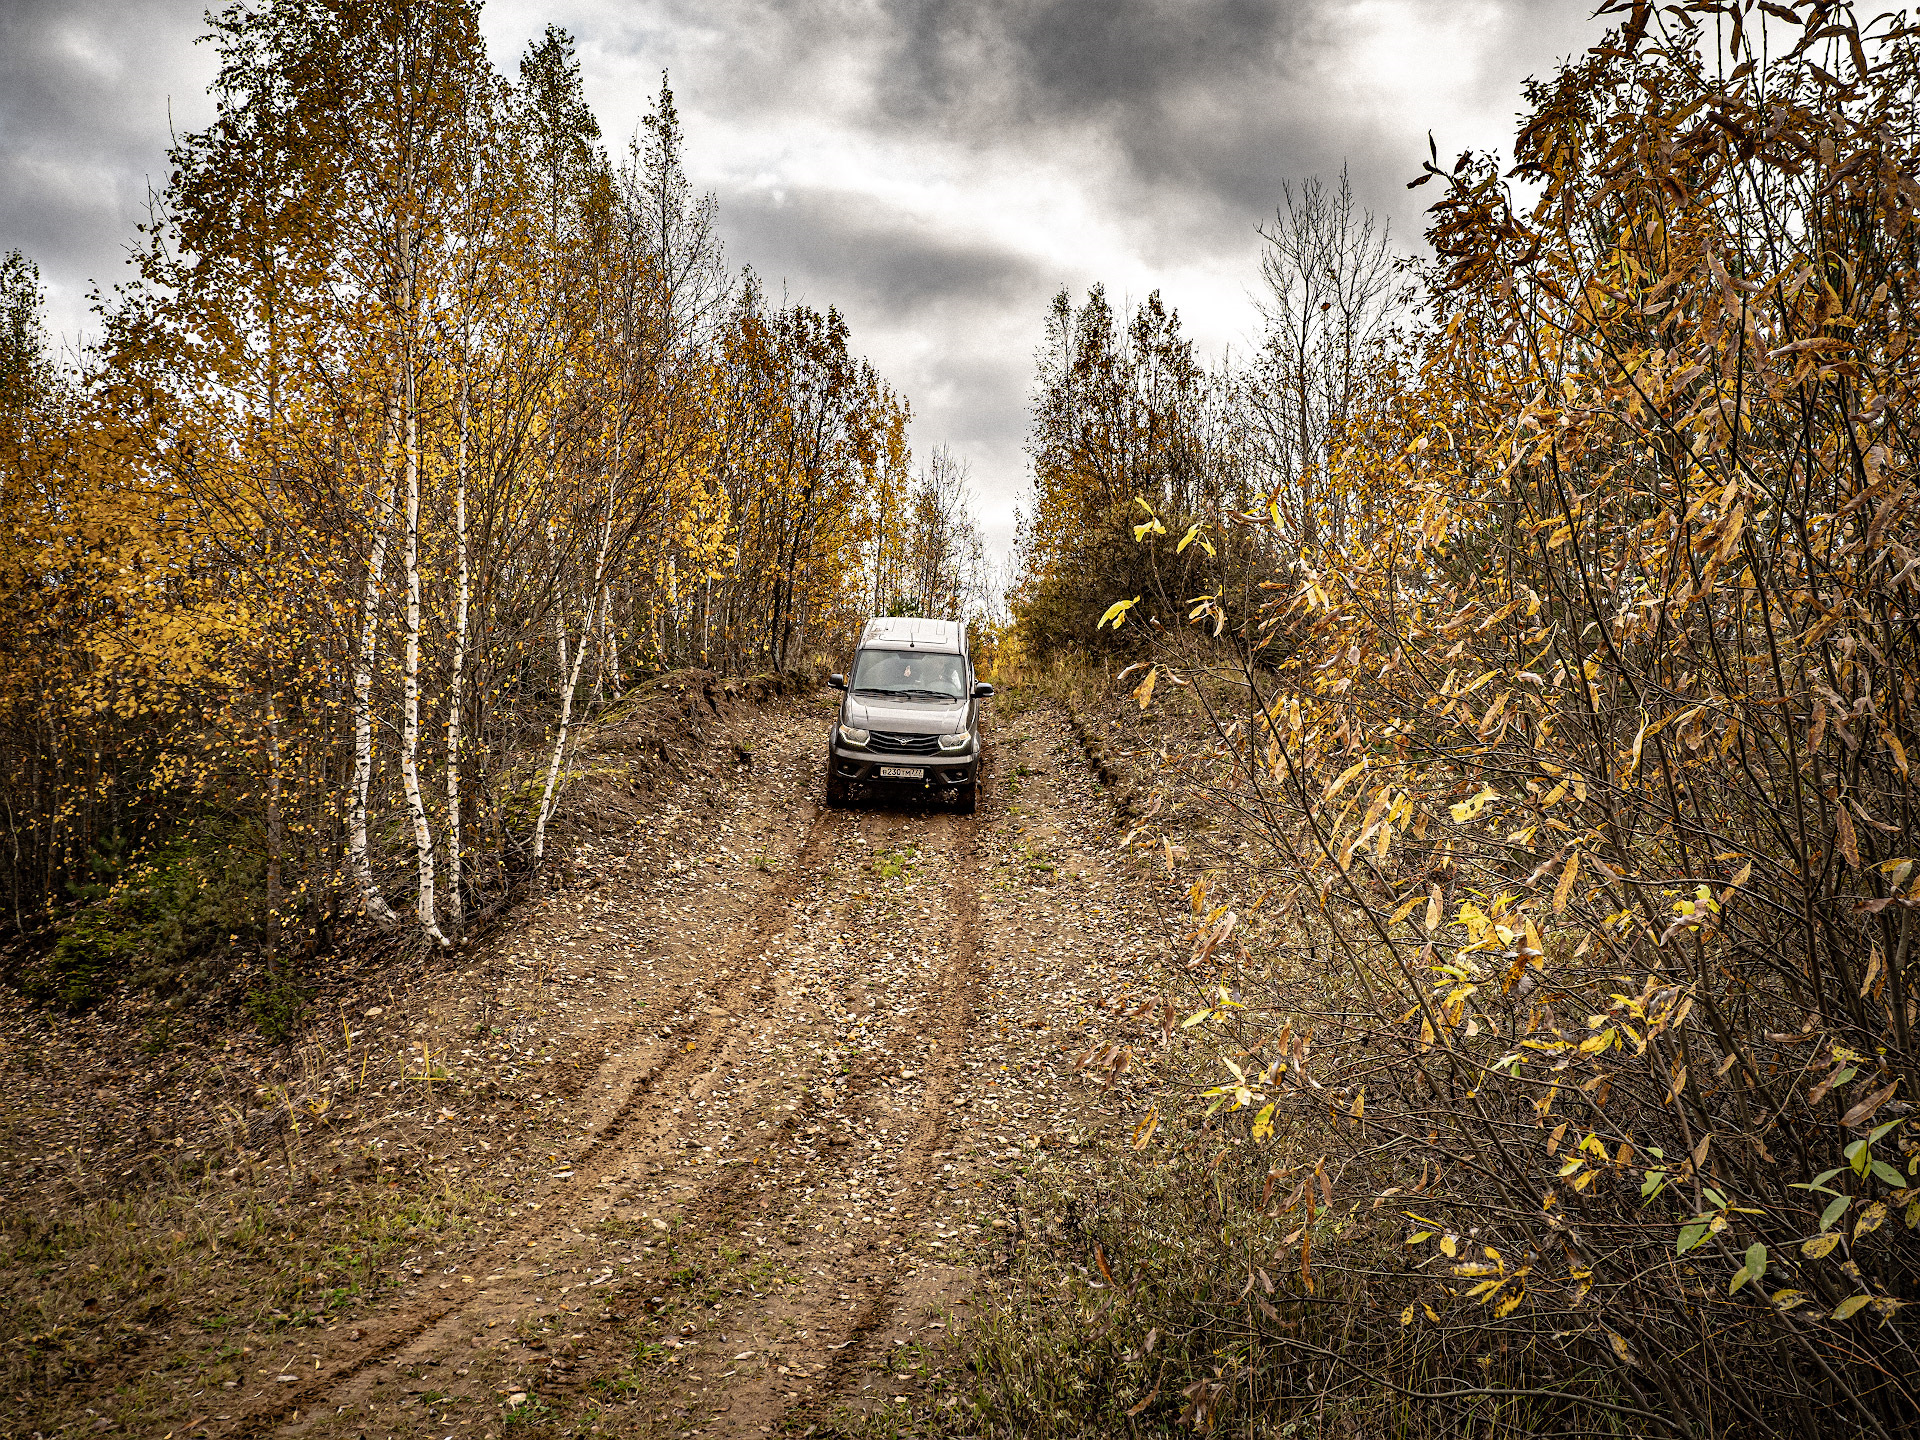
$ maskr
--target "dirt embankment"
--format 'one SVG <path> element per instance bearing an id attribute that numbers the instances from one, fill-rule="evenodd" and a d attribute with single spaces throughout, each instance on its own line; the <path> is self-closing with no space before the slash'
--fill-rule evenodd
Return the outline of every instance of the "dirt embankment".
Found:
<path id="1" fill-rule="evenodd" d="M 869 804 L 837 812 L 820 803 L 819 754 L 830 711 L 822 700 L 768 696 L 687 710 L 698 745 L 675 756 L 609 729 L 587 750 L 552 893 L 530 899 L 449 966 L 415 972 L 409 986 L 338 997 L 339 1034 L 309 1039 L 305 1090 L 280 1089 L 291 1119 L 271 1147 L 236 1136 L 231 1165 L 132 1197 L 90 1197 L 55 1224 L 9 1219 L 16 1314 L 10 1429 L 25 1433 L 396 1435 L 760 1433 L 823 1426 L 854 1410 L 948 1404 L 943 1331 L 1012 1244 L 1009 1188 L 1040 1151 L 1067 1152 L 1137 1115 L 1126 1085 L 1097 1091 L 1073 1064 L 1108 1028 L 1103 1001 L 1138 980 L 1166 946 L 1136 871 L 1113 853 L 1113 815 L 1057 711 L 1006 712 L 990 719 L 988 785 L 976 817 Z M 159 1149 L 195 1124 L 190 1091 L 150 1119 Z"/>

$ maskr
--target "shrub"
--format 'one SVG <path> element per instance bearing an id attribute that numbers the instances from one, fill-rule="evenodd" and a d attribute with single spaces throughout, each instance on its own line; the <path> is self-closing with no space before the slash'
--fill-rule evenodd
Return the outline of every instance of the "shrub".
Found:
<path id="1" fill-rule="evenodd" d="M 259 939 L 261 866 L 256 856 L 225 842 L 221 826 L 205 822 L 196 837 L 175 839 L 133 862 L 97 897 L 71 911 L 57 926 L 51 952 L 26 987 L 39 998 L 77 1009 L 94 1003 L 123 981 L 160 990 L 191 982 L 201 966 Z"/>
<path id="2" fill-rule="evenodd" d="M 1910 1125 L 1920 1074 L 1913 914 L 1920 909 L 1916 597 L 1914 436 L 1920 369 L 1908 307 L 1920 236 L 1909 179 L 1920 159 L 1908 122 L 1920 53 L 1904 19 L 1867 38 L 1838 21 L 1840 84 L 1802 48 L 1769 59 L 1736 27 L 1726 67 L 1703 67 L 1701 27 L 1683 18 L 1667 38 L 1621 37 L 1534 89 L 1517 170 L 1539 193 L 1522 212 L 1490 159 L 1441 170 L 1426 368 L 1411 393 L 1383 398 L 1371 440 L 1342 454 L 1339 472 L 1368 528 L 1248 615 L 1212 601 L 1202 617 L 1244 637 L 1233 679 L 1161 663 L 1212 708 L 1210 742 L 1182 758 L 1271 860 L 1196 885 L 1193 968 L 1215 978 L 1202 1019 L 1231 1035 L 1210 1103 L 1256 1147 L 1286 1128 L 1317 1124 L 1326 1164 L 1277 1179 L 1305 1294 L 1309 1261 L 1352 1324 L 1333 1369 L 1388 1377 L 1408 1342 L 1433 1361 L 1404 1387 L 1429 1405 L 1489 1394 L 1488 1366 L 1518 1365 L 1510 1386 L 1560 1407 L 1560 1426 L 1703 1436 L 1910 1429 L 1920 1396 L 1912 1307 L 1920 1294 L 1920 1140 Z M 1379 1241 L 1321 1240 L 1331 1217 L 1389 1216 L 1399 1263 L 1381 1264 Z M 1285 916 L 1288 933 L 1248 946 L 1227 880 Z M 1279 940 L 1317 957 L 1320 985 L 1268 974 Z M 1277 658 L 1263 637 L 1286 632 L 1298 651 Z"/>

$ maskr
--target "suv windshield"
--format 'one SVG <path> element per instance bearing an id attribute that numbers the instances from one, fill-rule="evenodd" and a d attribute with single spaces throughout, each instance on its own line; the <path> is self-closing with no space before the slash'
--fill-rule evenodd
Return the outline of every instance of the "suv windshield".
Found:
<path id="1" fill-rule="evenodd" d="M 965 661 L 959 654 L 877 649 L 860 651 L 850 687 L 854 693 L 885 696 L 892 698 L 957 700 L 965 698 Z"/>

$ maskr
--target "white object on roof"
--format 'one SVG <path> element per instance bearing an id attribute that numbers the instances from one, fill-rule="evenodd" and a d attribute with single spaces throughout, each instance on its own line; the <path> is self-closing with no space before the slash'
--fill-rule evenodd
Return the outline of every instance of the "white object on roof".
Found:
<path id="1" fill-rule="evenodd" d="M 864 628 L 860 642 L 861 648 L 920 649 L 946 653 L 967 654 L 966 628 L 957 621 L 911 617 L 877 617 L 869 620 Z"/>

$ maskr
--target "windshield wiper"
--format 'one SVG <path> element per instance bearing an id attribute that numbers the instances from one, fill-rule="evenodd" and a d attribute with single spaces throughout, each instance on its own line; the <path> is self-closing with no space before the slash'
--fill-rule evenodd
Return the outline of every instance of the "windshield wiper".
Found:
<path id="1" fill-rule="evenodd" d="M 928 698 L 950 700 L 956 700 L 961 697 L 948 692 L 925 689 L 917 689 L 905 692 L 910 698 Z"/>
<path id="2" fill-rule="evenodd" d="M 878 695 L 905 698 L 912 698 L 917 692 L 903 690 L 874 687 L 856 687 L 852 693 L 859 694 Z"/>

